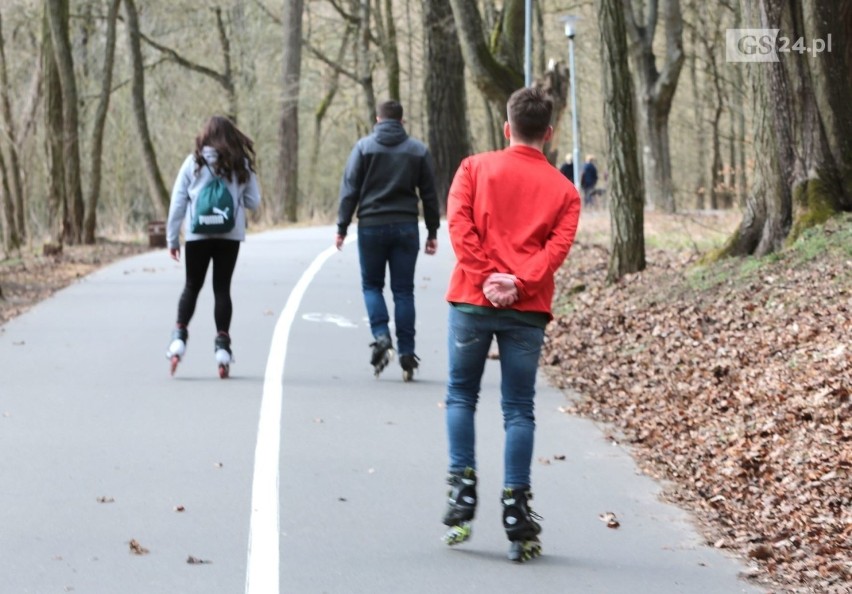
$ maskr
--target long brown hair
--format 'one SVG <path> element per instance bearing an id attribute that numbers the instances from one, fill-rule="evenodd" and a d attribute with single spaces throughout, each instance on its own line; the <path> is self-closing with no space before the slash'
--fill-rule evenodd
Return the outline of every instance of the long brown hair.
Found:
<path id="1" fill-rule="evenodd" d="M 235 174 L 239 183 L 246 183 L 254 169 L 255 154 L 252 140 L 237 128 L 231 120 L 223 116 L 212 116 L 207 122 L 195 141 L 196 148 L 194 154 L 197 165 L 196 172 L 207 163 L 202 156 L 202 147 L 207 146 L 214 148 L 218 153 L 218 159 L 215 165 L 216 174 L 227 179 Z"/>

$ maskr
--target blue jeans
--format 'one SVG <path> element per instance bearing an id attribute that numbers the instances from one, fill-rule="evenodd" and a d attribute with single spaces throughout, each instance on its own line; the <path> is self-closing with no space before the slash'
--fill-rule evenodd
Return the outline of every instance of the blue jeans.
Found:
<path id="1" fill-rule="evenodd" d="M 394 223 L 371 226 L 358 226 L 358 242 L 363 294 L 373 336 L 389 335 L 389 314 L 383 293 L 386 269 L 390 271 L 390 286 L 394 302 L 394 319 L 396 328 L 397 348 L 400 355 L 415 354 L 415 320 L 414 281 L 415 267 L 419 249 L 419 228 L 417 223 Z"/>
<path id="2" fill-rule="evenodd" d="M 505 435 L 504 462 L 504 486 L 510 488 L 529 487 L 535 428 L 534 403 L 536 374 L 545 330 L 511 318 L 464 313 L 451 306 L 449 316 L 448 350 L 449 354 L 449 376 L 446 400 L 446 418 L 449 443 L 449 471 L 453 473 L 462 472 L 467 466 L 476 469 L 474 418 L 481 386 L 481 381 L 492 337 L 496 337 L 500 354 L 501 380 L 501 398 Z"/>

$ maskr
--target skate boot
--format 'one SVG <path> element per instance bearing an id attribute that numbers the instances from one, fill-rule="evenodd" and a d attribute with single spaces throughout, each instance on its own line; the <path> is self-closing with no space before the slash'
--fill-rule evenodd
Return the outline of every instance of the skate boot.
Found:
<path id="1" fill-rule="evenodd" d="M 523 562 L 539 556 L 541 552 L 541 544 L 538 537 L 541 531 L 541 527 L 537 520 L 543 519 L 529 508 L 529 501 L 533 498 L 528 489 L 511 489 L 505 488 L 502 496 L 503 512 L 503 525 L 510 543 L 508 555 L 509 560 L 517 562 Z"/>
<path id="2" fill-rule="evenodd" d="M 474 518 L 477 501 L 476 487 L 477 481 L 475 470 L 469 467 L 461 473 L 453 473 L 448 476 L 447 483 L 451 486 L 448 495 L 448 507 L 442 522 L 449 527 L 442 539 L 444 543 L 450 546 L 462 543 L 469 539 L 472 533 L 472 527 L 471 522 Z"/>
<path id="3" fill-rule="evenodd" d="M 165 357 L 170 360 L 170 373 L 173 377 L 175 373 L 178 365 L 185 353 L 186 349 L 186 343 L 188 339 L 188 330 L 184 327 L 178 327 L 172 333 L 171 340 Z"/>
<path id="4" fill-rule="evenodd" d="M 215 357 L 218 364 L 218 371 L 220 379 L 225 379 L 229 377 L 229 370 L 232 359 L 231 343 L 229 335 L 221 331 L 217 336 L 214 343 Z"/>
<path id="5" fill-rule="evenodd" d="M 406 382 L 412 381 L 414 375 L 414 371 L 419 367 L 419 357 L 413 354 L 408 355 L 400 355 L 400 362 L 403 372 L 403 380 Z"/>
<path id="6" fill-rule="evenodd" d="M 387 335 L 381 335 L 369 346 L 372 348 L 371 359 L 371 364 L 374 369 L 374 375 L 377 379 L 380 374 L 390 362 L 393 358 L 394 353 L 391 338 Z"/>

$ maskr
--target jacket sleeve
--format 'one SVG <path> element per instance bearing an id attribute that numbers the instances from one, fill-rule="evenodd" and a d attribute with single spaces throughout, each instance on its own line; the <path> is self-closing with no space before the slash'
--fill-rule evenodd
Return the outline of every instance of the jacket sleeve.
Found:
<path id="1" fill-rule="evenodd" d="M 244 207 L 254 212 L 259 207 L 261 200 L 260 190 L 258 180 L 255 172 L 250 171 L 249 179 L 246 184 L 243 190 L 242 200 Z"/>
<path id="2" fill-rule="evenodd" d="M 363 180 L 362 163 L 362 156 L 359 141 L 353 148 L 348 158 L 340 185 L 338 217 L 337 221 L 338 233 L 342 236 L 347 235 L 347 229 L 351 222 L 360 199 L 361 188 Z"/>
<path id="3" fill-rule="evenodd" d="M 464 159 L 455 175 L 448 195 L 447 218 L 450 238 L 457 260 L 457 264 L 464 272 L 466 276 L 476 287 L 481 288 L 489 275 L 499 270 L 482 248 L 479 232 L 474 221 L 474 200 L 476 188 L 470 169 L 470 159 Z"/>
<path id="4" fill-rule="evenodd" d="M 543 249 L 531 257 L 525 265 L 521 276 L 516 274 L 516 285 L 521 300 L 534 294 L 543 287 L 551 285 L 554 274 L 563 263 L 569 252 L 576 234 L 580 212 L 580 199 L 577 190 L 572 186 L 555 225 L 547 239 Z"/>
<path id="5" fill-rule="evenodd" d="M 172 190 L 167 225 L 167 245 L 169 249 L 179 248 L 180 244 L 180 232 L 185 217 L 189 202 L 188 189 L 191 182 L 192 169 L 194 164 L 194 160 L 191 154 L 184 162 L 177 176 Z"/>
<path id="6" fill-rule="evenodd" d="M 435 180 L 433 160 L 428 150 L 427 150 L 424 157 L 420 173 L 420 177 L 418 183 L 420 197 L 423 204 L 423 211 L 428 240 L 437 238 L 437 231 L 440 225 L 440 210 L 435 185 Z"/>

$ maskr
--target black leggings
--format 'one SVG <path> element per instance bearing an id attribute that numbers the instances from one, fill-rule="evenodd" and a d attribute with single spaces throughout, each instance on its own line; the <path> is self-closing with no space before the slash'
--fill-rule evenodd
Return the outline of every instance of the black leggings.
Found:
<path id="1" fill-rule="evenodd" d="M 215 304 L 213 309 L 217 332 L 229 332 L 232 315 L 232 305 L 230 293 L 230 286 L 239 251 L 240 241 L 223 239 L 206 239 L 186 242 L 184 255 L 186 274 L 186 282 L 179 300 L 177 322 L 179 326 L 188 326 L 195 310 L 198 297 L 204 283 L 208 267 L 211 259 L 213 263 L 212 280 Z"/>

